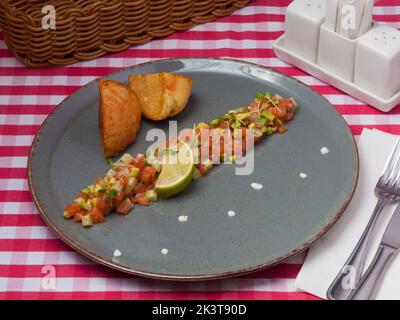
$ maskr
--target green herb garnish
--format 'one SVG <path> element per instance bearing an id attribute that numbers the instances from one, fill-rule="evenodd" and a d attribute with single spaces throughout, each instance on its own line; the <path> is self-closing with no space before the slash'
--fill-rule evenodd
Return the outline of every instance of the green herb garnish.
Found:
<path id="1" fill-rule="evenodd" d="M 114 169 L 115 167 L 115 165 L 111 159 L 112 158 L 107 158 L 106 160 L 111 169 Z"/>
<path id="2" fill-rule="evenodd" d="M 118 190 L 113 189 L 108 192 L 108 197 L 111 201 L 112 200 L 116 197 L 118 192 L 116 191 Z"/>

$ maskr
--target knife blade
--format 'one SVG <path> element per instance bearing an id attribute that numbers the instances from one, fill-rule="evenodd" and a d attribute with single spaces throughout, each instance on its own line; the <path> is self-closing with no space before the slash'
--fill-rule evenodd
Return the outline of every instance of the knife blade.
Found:
<path id="1" fill-rule="evenodd" d="M 385 244 L 394 248 L 399 249 L 400 247 L 400 205 L 398 205 L 386 229 L 382 239 L 382 244 Z"/>

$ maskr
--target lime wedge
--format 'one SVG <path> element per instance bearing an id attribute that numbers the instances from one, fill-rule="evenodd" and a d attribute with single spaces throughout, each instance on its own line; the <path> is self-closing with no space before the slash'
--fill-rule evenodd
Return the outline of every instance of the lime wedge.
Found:
<path id="1" fill-rule="evenodd" d="M 193 175 L 195 170 L 195 166 L 193 153 L 191 149 L 187 144 L 183 144 L 178 150 L 176 156 L 170 157 L 167 162 L 164 158 L 161 172 L 158 178 L 155 186 L 155 190 L 160 197 L 164 198 L 168 198 L 173 196 L 183 191 L 189 184 L 192 180 Z"/>

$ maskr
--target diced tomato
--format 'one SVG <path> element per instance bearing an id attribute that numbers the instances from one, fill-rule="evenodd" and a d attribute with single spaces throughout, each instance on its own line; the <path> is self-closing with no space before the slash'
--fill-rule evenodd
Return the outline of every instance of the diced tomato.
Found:
<path id="1" fill-rule="evenodd" d="M 151 184 L 155 181 L 156 177 L 156 171 L 153 167 L 149 166 L 142 168 L 140 172 L 138 177 L 139 181 L 146 185 L 150 185 Z"/>
<path id="2" fill-rule="evenodd" d="M 289 102 L 290 104 L 289 100 L 281 100 L 278 105 L 278 107 L 280 111 L 280 116 L 278 116 L 282 119 L 285 119 L 287 112 L 287 107 Z"/>
<path id="3" fill-rule="evenodd" d="M 225 129 L 230 128 L 230 125 L 228 121 L 221 121 L 219 125 L 219 127 Z"/>
<path id="4" fill-rule="evenodd" d="M 294 116 L 294 112 L 292 111 L 293 112 L 288 112 L 286 116 L 285 121 L 287 121 L 291 120 Z"/>
<path id="5" fill-rule="evenodd" d="M 287 130 L 285 126 L 281 126 L 278 128 L 278 132 L 281 134 L 284 134 L 286 131 Z"/>
<path id="6" fill-rule="evenodd" d="M 178 141 L 187 142 L 191 141 L 194 135 L 193 129 L 183 129 L 180 133 L 178 137 Z"/>
<path id="7" fill-rule="evenodd" d="M 97 178 L 95 181 L 96 184 L 101 184 L 103 179 L 101 178 Z"/>
<path id="8" fill-rule="evenodd" d="M 150 204 L 150 201 L 146 198 L 145 194 L 137 194 L 134 199 L 134 202 L 140 205 L 147 206 L 151 205 Z"/>
<path id="9" fill-rule="evenodd" d="M 132 208 L 134 207 L 134 203 L 128 198 L 125 198 L 121 203 L 120 205 L 116 207 L 116 211 L 117 213 L 125 215 L 129 213 Z"/>
<path id="10" fill-rule="evenodd" d="M 148 190 L 148 186 L 144 185 L 140 183 L 140 184 L 137 185 L 134 189 L 134 193 L 138 194 L 139 193 L 144 193 Z"/>
<path id="11" fill-rule="evenodd" d="M 253 102 L 249 107 L 250 111 L 256 111 L 260 108 L 259 107 L 262 103 L 257 102 Z"/>
<path id="12" fill-rule="evenodd" d="M 206 165 L 202 164 L 201 163 L 198 167 L 198 169 L 201 175 L 204 176 L 208 173 L 208 169 Z"/>
<path id="13" fill-rule="evenodd" d="M 104 216 L 103 212 L 95 208 L 89 214 L 95 224 L 100 223 L 104 221 Z"/>
<path id="14" fill-rule="evenodd" d="M 66 211 L 67 211 L 70 216 L 74 216 L 77 212 L 81 211 L 81 210 L 80 206 L 76 203 L 75 203 L 68 205 L 65 210 Z"/>
<path id="15" fill-rule="evenodd" d="M 121 176 L 119 180 L 122 184 L 124 186 L 126 186 L 128 183 L 128 178 L 124 176 Z"/>
<path id="16" fill-rule="evenodd" d="M 102 197 L 98 198 L 97 197 L 96 208 L 99 210 L 105 215 L 107 215 L 111 210 L 111 202 L 106 194 L 105 193 Z"/>
<path id="17" fill-rule="evenodd" d="M 88 199 L 88 194 L 87 194 L 83 192 L 79 192 L 78 195 L 78 197 L 83 198 L 86 202 Z"/>
<path id="18" fill-rule="evenodd" d="M 83 221 L 82 220 L 82 217 L 86 215 L 87 213 L 86 211 L 82 210 L 78 212 L 74 215 L 74 221 L 79 222 Z"/>
<path id="19" fill-rule="evenodd" d="M 123 192 L 118 192 L 118 193 L 114 199 L 113 198 L 113 202 L 116 208 L 117 207 L 121 204 L 121 203 L 124 198 L 124 196 L 125 196 Z"/>
<path id="20" fill-rule="evenodd" d="M 133 160 L 132 165 L 140 169 L 141 169 L 145 166 L 145 162 L 146 160 L 144 156 L 139 156 L 137 157 Z"/>

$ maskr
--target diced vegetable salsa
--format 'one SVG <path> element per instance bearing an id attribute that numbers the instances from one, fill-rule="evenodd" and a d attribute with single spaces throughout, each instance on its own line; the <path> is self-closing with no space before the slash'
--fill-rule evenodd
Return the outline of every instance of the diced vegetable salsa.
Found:
<path id="1" fill-rule="evenodd" d="M 94 183 L 80 191 L 76 200 L 65 208 L 64 215 L 65 219 L 73 219 L 86 227 L 103 222 L 108 214 L 112 211 L 125 216 L 137 205 L 149 206 L 151 202 L 157 201 L 157 194 L 154 189 L 158 176 L 162 169 L 161 159 L 165 153 L 171 153 L 177 142 L 166 142 L 155 151 L 152 160 L 141 153 L 135 157 L 127 153 L 116 163 L 109 162 L 110 168 L 105 177 L 96 179 Z M 195 180 L 205 175 L 216 163 L 215 159 L 223 158 L 229 162 L 234 162 L 237 155 L 235 149 L 238 144 L 242 155 L 248 150 L 246 132 L 251 131 L 255 143 L 259 141 L 264 137 L 277 133 L 286 133 L 285 123 L 293 118 L 298 105 L 294 99 L 285 99 L 277 95 L 272 96 L 268 93 L 258 94 L 249 106 L 233 110 L 222 117 L 207 123 L 199 123 L 178 138 L 178 143 L 187 143 L 195 138 L 203 137 L 204 132 L 209 133 L 209 149 L 205 151 L 199 143 L 194 146 L 198 149 L 198 161 L 193 178 Z M 225 130 L 231 135 L 227 144 L 226 135 L 217 136 L 218 141 L 212 141 L 214 131 Z M 216 155 L 214 148 L 215 144 L 220 144 Z"/>

